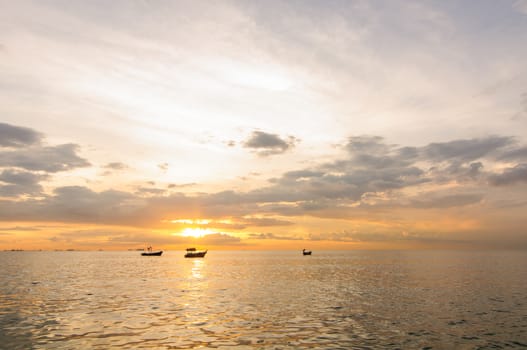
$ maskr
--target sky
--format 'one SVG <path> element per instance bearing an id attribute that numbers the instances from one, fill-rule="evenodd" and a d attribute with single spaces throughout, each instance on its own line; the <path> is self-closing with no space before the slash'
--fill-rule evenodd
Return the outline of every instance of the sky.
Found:
<path id="1" fill-rule="evenodd" d="M 216 249 L 418 249 L 527 248 L 527 1 L 307 1 L 46 1 L 0 1 L 0 249 L 135 249 L 149 245 L 166 250 L 192 246 Z"/>

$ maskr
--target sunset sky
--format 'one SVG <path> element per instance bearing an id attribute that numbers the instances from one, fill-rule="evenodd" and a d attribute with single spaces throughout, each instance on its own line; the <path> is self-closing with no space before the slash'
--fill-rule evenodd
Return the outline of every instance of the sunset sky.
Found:
<path id="1" fill-rule="evenodd" d="M 0 249 L 127 249 L 148 246 L 176 250 L 191 245 L 213 249 L 341 249 L 517 247 L 527 249 L 527 1 L 69 1 L 0 1 Z"/>

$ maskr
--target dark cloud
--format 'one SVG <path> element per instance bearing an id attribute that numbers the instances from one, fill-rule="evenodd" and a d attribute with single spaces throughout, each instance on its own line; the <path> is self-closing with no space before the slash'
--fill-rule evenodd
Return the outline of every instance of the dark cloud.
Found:
<path id="1" fill-rule="evenodd" d="M 116 191 L 105 191 L 97 193 L 85 187 L 77 186 L 55 188 L 52 195 L 37 199 L 29 199 L 21 201 L 0 201 L 0 220 L 27 221 L 76 222 L 107 224 L 124 224 L 128 221 L 132 224 L 139 220 L 133 218 L 143 206 L 140 198 L 128 193 Z"/>
<path id="2" fill-rule="evenodd" d="M 6 169 L 0 173 L 0 196 L 7 197 L 16 197 L 22 195 L 38 195 L 42 193 L 43 189 L 39 182 L 47 179 L 50 177 L 45 174 L 37 174 L 29 172 L 10 169 Z M 5 186 L 1 184 L 5 182 Z"/>
<path id="3" fill-rule="evenodd" d="M 0 146 L 5 147 L 9 147 L 18 148 L 30 146 L 39 144 L 43 137 L 43 135 L 29 128 L 16 126 L 4 123 L 0 123 Z"/>
<path id="4" fill-rule="evenodd" d="M 519 148 L 511 149 L 504 152 L 498 157 L 499 160 L 510 161 L 527 161 L 527 147 L 521 147 Z"/>
<path id="5" fill-rule="evenodd" d="M 158 188 L 152 187 L 140 187 L 136 190 L 138 194 L 143 195 L 160 195 L 166 192 L 166 191 L 167 190 Z"/>
<path id="6" fill-rule="evenodd" d="M 285 181 L 289 180 L 297 182 L 297 181 L 301 181 L 305 179 L 307 179 L 319 177 L 324 175 L 324 172 L 320 171 L 316 171 L 305 169 L 307 170 L 291 171 L 287 172 L 282 175 L 282 180 L 286 180 Z M 270 182 L 275 182 L 275 180 L 274 180 Z"/>
<path id="7" fill-rule="evenodd" d="M 253 150 L 260 156 L 266 156 L 284 153 L 295 146 L 298 141 L 294 136 L 290 136 L 286 139 L 282 139 L 279 135 L 268 133 L 260 131 L 254 131 L 248 139 L 243 145 L 245 148 L 249 148 Z"/>
<path id="8" fill-rule="evenodd" d="M 365 194 L 388 193 L 423 184 L 469 183 L 485 185 L 479 182 L 489 174 L 484 171 L 484 162 L 494 162 L 504 154 L 520 154 L 523 148 L 515 148 L 514 138 L 492 136 L 480 139 L 457 140 L 443 143 L 435 143 L 422 147 L 402 147 L 386 144 L 381 137 L 360 136 L 350 138 L 345 147 L 349 154 L 347 158 L 310 168 L 287 172 L 280 177 L 269 180 L 271 185 L 243 194 L 229 193 L 229 200 L 242 202 L 248 200 L 260 204 L 259 209 L 281 215 L 325 215 L 328 211 L 336 212 L 341 204 L 344 209 L 349 203 L 363 201 Z M 483 198 L 482 194 L 474 193 L 443 194 L 434 196 L 425 193 L 419 198 L 410 199 L 412 205 L 424 208 L 446 208 L 474 204 L 480 202 Z M 519 168 L 502 175 L 513 181 L 521 181 L 523 174 Z M 399 193 L 395 202 L 390 202 L 392 206 L 405 206 L 405 195 Z M 504 183 L 504 177 L 496 178 L 493 183 Z"/>
<path id="9" fill-rule="evenodd" d="M 129 213 L 134 211 L 138 206 L 135 198 L 131 194 L 118 191 L 105 191 L 97 193 L 87 188 L 79 186 L 69 186 L 55 189 L 54 196 L 47 199 L 48 204 L 52 210 L 51 213 L 55 216 L 62 216 L 67 217 L 73 220 L 86 221 L 90 222 L 99 218 L 102 220 L 111 222 L 112 215 L 117 219 L 123 215 L 127 217 Z"/>
<path id="10" fill-rule="evenodd" d="M 489 176 L 489 181 L 492 185 L 497 186 L 502 186 L 509 185 L 521 182 L 527 182 L 527 164 L 518 164 L 517 166 L 505 169 L 502 173 Z"/>
<path id="11" fill-rule="evenodd" d="M 190 187 L 198 185 L 197 183 L 187 183 L 183 184 L 170 184 L 166 187 L 170 189 L 177 188 L 183 188 Z"/>
<path id="12" fill-rule="evenodd" d="M 390 146 L 384 144 L 384 139 L 379 136 L 369 136 L 365 135 L 361 136 L 350 137 L 346 146 L 344 147 L 352 154 L 385 154 L 390 152 Z"/>
<path id="13" fill-rule="evenodd" d="M 322 164 L 316 168 L 287 172 L 279 178 L 271 179 L 273 186 L 255 191 L 251 194 L 267 199 L 266 202 L 291 201 L 311 201 L 321 199 L 340 199 L 359 200 L 364 193 L 399 189 L 431 181 L 426 175 L 425 171 L 414 164 L 418 159 L 415 152 L 409 148 L 401 149 L 394 146 L 384 144 L 381 137 L 362 136 L 351 138 L 345 148 L 350 152 L 347 158 L 330 163 Z"/>
<path id="14" fill-rule="evenodd" d="M 361 167 L 368 169 L 401 169 L 416 165 L 417 162 L 426 162 L 448 168 L 452 171 L 463 165 L 485 158 L 495 159 L 507 153 L 518 150 L 514 146 L 516 142 L 512 137 L 491 136 L 477 139 L 464 139 L 438 143 L 432 143 L 423 147 L 404 147 L 386 144 L 383 138 L 376 136 L 359 136 L 349 138 L 346 148 L 350 155 L 349 159 L 333 163 L 332 167 L 336 169 L 343 169 Z"/>
<path id="15" fill-rule="evenodd" d="M 39 183 L 39 182 L 47 179 L 50 177 L 46 174 L 38 174 L 30 172 L 14 170 L 12 169 L 6 169 L 0 173 L 0 181 L 2 182 L 24 186 L 32 186 Z"/>
<path id="16" fill-rule="evenodd" d="M 514 144 L 514 139 L 510 137 L 491 136 L 486 138 L 457 140 L 443 143 L 433 143 L 423 148 L 422 152 L 425 159 L 430 161 L 439 162 L 446 161 L 469 162 L 477 160 L 490 155 L 494 155 L 501 150 L 508 146 Z"/>
<path id="17" fill-rule="evenodd" d="M 0 151 L 0 167 L 13 167 L 20 168 L 32 171 L 43 171 L 53 173 L 63 171 L 71 170 L 82 167 L 87 167 L 91 165 L 87 160 L 77 155 L 80 146 L 73 144 L 64 144 L 59 146 L 33 147 L 28 147 L 20 149 L 5 151 Z"/>

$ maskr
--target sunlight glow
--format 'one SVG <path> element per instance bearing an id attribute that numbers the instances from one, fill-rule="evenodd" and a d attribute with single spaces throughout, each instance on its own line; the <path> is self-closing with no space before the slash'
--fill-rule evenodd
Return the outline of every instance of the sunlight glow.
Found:
<path id="1" fill-rule="evenodd" d="M 211 221 L 212 220 L 202 219 L 194 219 L 196 220 L 190 219 L 178 219 L 176 220 L 171 220 L 172 223 L 191 224 L 202 225 L 206 225 L 210 223 Z"/>
<path id="2" fill-rule="evenodd" d="M 181 236 L 199 238 L 205 236 L 205 235 L 213 233 L 213 231 L 209 229 L 195 228 L 186 228 L 181 232 Z"/>

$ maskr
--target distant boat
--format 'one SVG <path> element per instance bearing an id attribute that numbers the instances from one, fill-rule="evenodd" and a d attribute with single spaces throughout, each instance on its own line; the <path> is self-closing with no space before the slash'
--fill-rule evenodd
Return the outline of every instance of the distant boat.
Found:
<path id="1" fill-rule="evenodd" d="M 303 255 L 311 255 L 312 253 L 312 251 L 306 251 L 306 249 L 303 249 Z"/>
<path id="2" fill-rule="evenodd" d="M 208 250 L 202 251 L 196 251 L 196 248 L 187 248 L 186 251 L 185 258 L 190 258 L 205 257 L 206 254 Z"/>
<path id="3" fill-rule="evenodd" d="M 152 246 L 148 247 L 146 252 L 142 252 L 141 255 L 144 256 L 161 256 L 163 252 L 164 251 L 152 251 Z"/>

